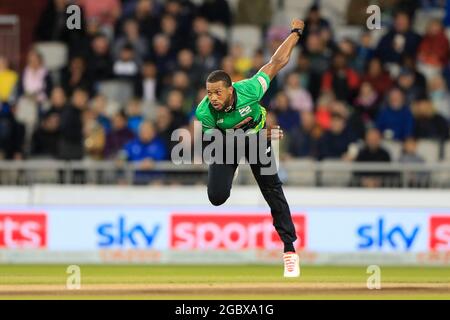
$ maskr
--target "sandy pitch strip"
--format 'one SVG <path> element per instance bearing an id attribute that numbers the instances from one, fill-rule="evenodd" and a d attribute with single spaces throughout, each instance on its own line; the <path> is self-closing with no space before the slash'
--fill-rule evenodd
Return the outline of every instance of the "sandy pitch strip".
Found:
<path id="1" fill-rule="evenodd" d="M 92 284 L 82 285 L 80 290 L 70 290 L 62 285 L 0 285 L 0 297 L 6 298 L 10 296 L 78 296 L 106 296 L 111 295 L 130 296 L 137 295 L 141 296 L 190 295 L 212 296 L 219 295 L 309 295 L 359 294 L 375 292 L 379 294 L 400 294 L 404 295 L 429 294 L 443 294 L 450 295 L 450 283 L 388 283 L 382 284 L 382 290 L 369 290 L 364 283 L 328 283 L 320 282 L 318 283 L 266 283 L 200 284 Z"/>

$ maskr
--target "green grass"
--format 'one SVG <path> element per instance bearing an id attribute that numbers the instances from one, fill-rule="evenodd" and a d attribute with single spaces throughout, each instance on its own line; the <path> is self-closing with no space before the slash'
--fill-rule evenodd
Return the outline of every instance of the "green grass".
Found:
<path id="1" fill-rule="evenodd" d="M 365 267 L 334 267 L 306 266 L 302 267 L 302 276 L 298 279 L 282 279 L 282 266 L 181 266 L 165 265 L 111 266 L 81 265 L 81 277 L 82 285 L 106 284 L 129 285 L 137 284 L 141 285 L 164 284 L 221 284 L 258 283 L 263 284 L 280 283 L 280 286 L 294 282 L 303 283 L 356 283 L 365 284 L 368 277 Z M 412 298 L 425 299 L 437 298 L 442 299 L 450 299 L 450 293 L 424 293 L 411 291 L 398 295 L 380 290 L 368 290 L 363 294 L 345 293 L 315 293 L 302 292 L 298 295 L 274 294 L 262 296 L 255 293 L 206 296 L 192 295 L 187 298 L 194 299 L 222 299 L 226 298 L 237 299 L 296 299 L 300 298 L 315 299 L 381 299 L 408 299 Z M 6 285 L 65 285 L 68 274 L 66 274 L 67 265 L 0 265 L 0 287 Z M 445 284 L 450 284 L 450 268 L 428 267 L 381 267 L 381 276 L 382 284 L 394 283 L 403 284 L 413 283 L 426 284 L 436 283 Z M 120 299 L 125 298 L 141 299 L 148 298 L 163 298 L 142 294 L 124 297 L 112 295 L 105 296 L 99 295 L 94 298 Z M 20 299 L 50 299 L 59 297 L 50 295 L 46 296 L 22 295 Z M 174 294 L 170 296 L 164 296 L 163 299 L 186 299 L 186 296 Z M 80 291 L 80 294 L 63 298 L 93 298 L 93 296 L 84 296 Z M 0 296 L 0 298 L 17 298 L 14 296 Z"/>

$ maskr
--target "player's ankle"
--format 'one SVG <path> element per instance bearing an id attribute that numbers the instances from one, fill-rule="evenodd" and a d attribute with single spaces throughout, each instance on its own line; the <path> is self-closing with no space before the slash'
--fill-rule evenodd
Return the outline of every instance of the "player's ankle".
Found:
<path id="1" fill-rule="evenodd" d="M 295 253 L 295 249 L 293 244 L 291 243 L 285 243 L 284 246 L 284 253 Z"/>

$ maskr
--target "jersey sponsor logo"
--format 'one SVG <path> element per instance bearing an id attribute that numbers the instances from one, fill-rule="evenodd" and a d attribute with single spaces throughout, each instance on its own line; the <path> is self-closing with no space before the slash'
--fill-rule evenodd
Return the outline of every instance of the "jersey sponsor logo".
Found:
<path id="1" fill-rule="evenodd" d="M 268 87 L 267 81 L 266 81 L 264 77 L 260 76 L 257 77 L 258 82 L 261 84 L 264 94 L 267 91 Z"/>
<path id="2" fill-rule="evenodd" d="M 446 251 L 450 252 L 450 215 L 445 216 L 433 216 L 430 218 L 429 231 L 429 249 L 433 251 Z"/>
<path id="3" fill-rule="evenodd" d="M 282 243 L 273 226 L 272 218 L 269 213 L 258 215 L 241 214 L 219 215 L 215 214 L 199 215 L 174 214 L 171 218 L 171 227 L 170 242 L 171 248 L 188 250 L 195 249 L 208 249 L 212 250 L 221 249 L 235 250 L 250 249 L 282 249 Z M 298 239 L 295 244 L 298 249 L 305 249 L 306 241 L 306 224 L 304 215 L 293 215 L 293 220 L 296 230 Z"/>
<path id="4" fill-rule="evenodd" d="M 245 108 L 239 109 L 239 114 L 240 112 L 241 117 L 243 117 L 247 115 L 251 112 L 251 106 L 246 106 Z"/>
<path id="5" fill-rule="evenodd" d="M 10 249 L 21 248 L 47 248 L 47 216 L 43 213 L 26 213 L 22 214 L 14 213 L 0 213 L 0 248 L 6 248 Z"/>
<path id="6" fill-rule="evenodd" d="M 224 122 L 224 121 L 223 117 L 221 120 L 220 118 L 217 122 L 217 124 L 220 124 Z"/>

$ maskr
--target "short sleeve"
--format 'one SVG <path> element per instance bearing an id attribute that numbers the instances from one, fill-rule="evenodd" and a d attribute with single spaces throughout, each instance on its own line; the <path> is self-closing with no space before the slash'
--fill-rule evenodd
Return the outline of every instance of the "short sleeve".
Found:
<path id="1" fill-rule="evenodd" d="M 258 72 L 251 78 L 237 82 L 237 85 L 239 85 L 242 91 L 246 92 L 246 95 L 259 102 L 267 91 L 270 85 L 270 77 L 266 73 L 262 72 Z"/>
<path id="2" fill-rule="evenodd" d="M 197 108 L 195 113 L 196 117 L 202 124 L 202 130 L 203 132 L 207 132 L 209 130 L 216 128 L 215 120 L 213 115 L 209 109 L 208 103 L 209 104 L 208 98 L 206 95 L 205 97 L 200 103 Z"/>

